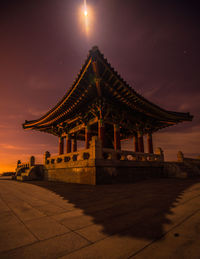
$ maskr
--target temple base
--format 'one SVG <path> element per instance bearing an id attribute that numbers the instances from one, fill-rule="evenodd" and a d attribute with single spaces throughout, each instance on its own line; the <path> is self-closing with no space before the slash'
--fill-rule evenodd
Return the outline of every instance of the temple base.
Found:
<path id="1" fill-rule="evenodd" d="M 32 155 L 27 163 L 22 163 L 19 159 L 17 163 L 16 173 L 13 179 L 22 181 L 37 180 L 59 181 L 63 182 L 94 185 L 99 184 L 124 183 L 129 183 L 138 181 L 138 180 L 161 177 L 183 178 L 198 177 L 200 176 L 200 156 L 197 159 L 185 157 L 183 153 L 179 151 L 177 156 L 178 160 L 171 162 L 165 162 L 162 149 L 158 148 L 156 154 L 125 151 L 103 148 L 101 142 L 93 137 L 89 149 L 87 149 L 57 156 L 51 156 L 47 150 L 44 155 L 44 165 L 35 164 L 35 159 Z"/>
<path id="2" fill-rule="evenodd" d="M 153 162 L 132 163 L 132 165 L 120 164 L 120 166 L 107 163 L 103 163 L 99 161 L 92 161 L 92 163 L 88 163 L 87 166 L 76 166 L 64 168 L 46 169 L 45 174 L 45 179 L 49 181 L 60 181 L 70 183 L 86 184 L 93 185 L 100 184 L 123 183 L 127 183 L 134 182 L 139 180 L 159 177 L 163 177 L 163 164 L 159 163 L 153 164 Z M 100 164 L 99 166 L 94 164 Z"/>
<path id="3" fill-rule="evenodd" d="M 54 157 L 49 156 L 44 158 L 45 171 L 44 175 L 44 179 L 51 181 L 59 181 L 71 183 L 88 184 L 93 185 L 100 184 L 130 182 L 151 177 L 161 177 L 163 173 L 163 163 L 164 158 L 162 153 L 157 154 L 137 153 L 129 151 L 125 151 L 102 148 L 101 141 L 94 137 L 93 138 L 90 145 L 90 148 L 69 154 L 65 154 Z"/>

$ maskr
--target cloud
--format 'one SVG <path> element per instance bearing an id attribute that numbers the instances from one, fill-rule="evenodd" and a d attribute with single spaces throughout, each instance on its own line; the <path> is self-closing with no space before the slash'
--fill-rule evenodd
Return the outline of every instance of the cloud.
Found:
<path id="1" fill-rule="evenodd" d="M 47 113 L 47 110 L 34 108 L 29 108 L 28 111 L 29 114 L 34 116 L 39 117 Z"/>
<path id="2" fill-rule="evenodd" d="M 0 147 L 4 149 L 15 150 L 25 150 L 26 148 L 22 146 L 17 146 L 9 144 L 0 144 Z"/>
<path id="3" fill-rule="evenodd" d="M 44 90 L 53 89 L 56 87 L 52 85 L 48 80 L 41 78 L 37 76 L 32 76 L 28 78 L 27 85 L 30 89 L 35 90 Z"/>

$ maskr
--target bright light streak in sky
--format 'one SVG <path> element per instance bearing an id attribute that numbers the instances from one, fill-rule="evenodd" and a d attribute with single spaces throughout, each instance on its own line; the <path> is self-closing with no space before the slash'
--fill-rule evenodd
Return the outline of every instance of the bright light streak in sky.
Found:
<path id="1" fill-rule="evenodd" d="M 80 14 L 80 20 L 81 26 L 84 32 L 84 35 L 85 33 L 87 37 L 88 36 L 91 34 L 92 18 L 92 11 L 90 6 L 88 6 L 86 0 L 84 0 L 83 6 L 82 6 Z"/>
<path id="2" fill-rule="evenodd" d="M 88 15 L 87 8 L 86 0 L 84 0 L 84 13 L 85 17 Z"/>
<path id="3" fill-rule="evenodd" d="M 85 23 L 85 27 L 86 35 L 90 34 L 89 33 L 89 21 L 87 7 L 86 0 L 84 0 L 84 9 Z"/>

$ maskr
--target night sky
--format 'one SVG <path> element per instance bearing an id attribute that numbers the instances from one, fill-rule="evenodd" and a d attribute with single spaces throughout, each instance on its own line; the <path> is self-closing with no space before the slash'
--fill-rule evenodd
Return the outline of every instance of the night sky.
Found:
<path id="1" fill-rule="evenodd" d="M 42 161 L 43 153 L 48 150 L 52 153 L 58 153 L 58 138 L 48 134 L 34 131 L 23 131 L 22 126 L 23 121 L 37 119 L 51 108 L 53 108 L 71 86 L 87 56 L 89 49 L 96 45 L 122 77 L 139 93 L 152 102 L 168 110 L 183 112 L 190 112 L 194 117 L 193 122 L 186 122 L 157 132 L 154 136 L 154 146 L 163 148 L 167 159 L 176 159 L 177 151 L 181 150 L 188 156 L 194 157 L 200 155 L 200 28 L 199 8 L 196 1 L 173 0 L 169 1 L 133 0 L 88 0 L 87 3 L 92 12 L 88 16 L 91 21 L 89 34 L 85 33 L 83 19 L 79 13 L 84 1 L 76 0 L 30 0 L 26 1 L 16 0 L 0 0 L 0 85 L 1 89 L 0 100 L 0 172 L 14 170 L 18 159 L 24 162 L 32 155 L 36 155 L 36 162 Z M 125 143 L 132 148 L 130 143 Z"/>

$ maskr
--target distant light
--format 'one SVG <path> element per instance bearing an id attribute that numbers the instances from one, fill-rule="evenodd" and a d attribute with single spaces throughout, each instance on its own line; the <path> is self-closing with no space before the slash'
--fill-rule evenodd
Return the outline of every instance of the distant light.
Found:
<path id="1" fill-rule="evenodd" d="M 85 16 L 89 15 L 88 14 L 87 10 L 85 10 L 84 13 Z"/>
<path id="2" fill-rule="evenodd" d="M 82 30 L 87 37 L 91 36 L 92 30 L 94 19 L 94 12 L 89 4 L 88 6 L 86 0 L 82 1 L 84 2 L 82 6 L 80 6 L 79 13 L 79 19 Z"/>

